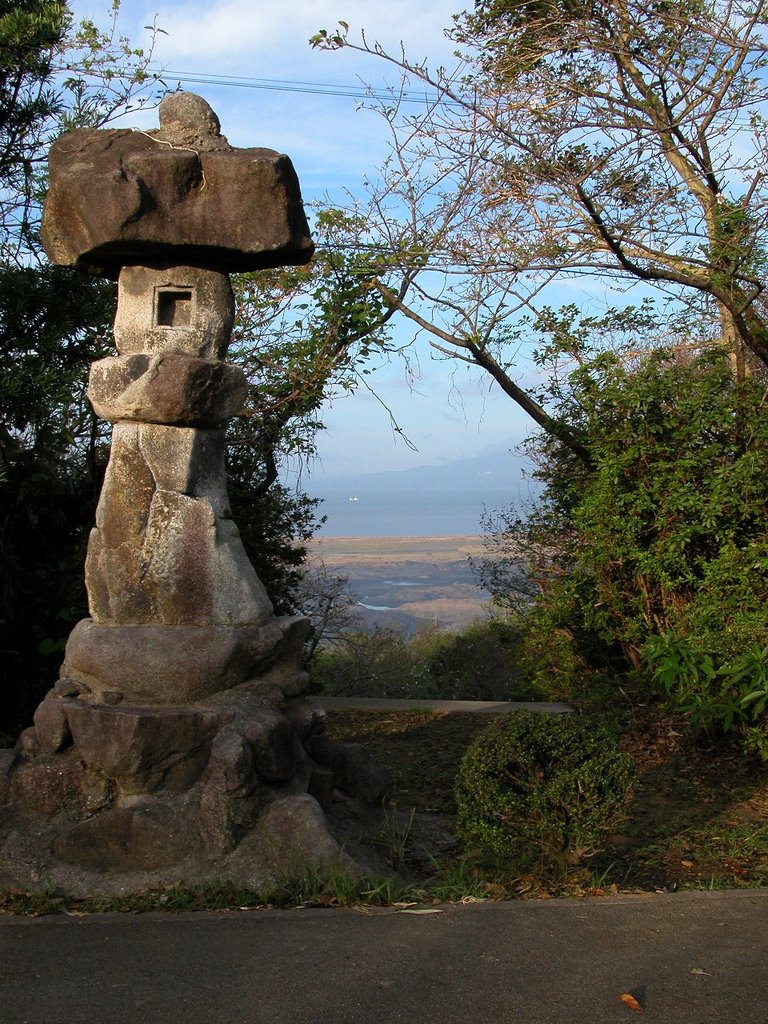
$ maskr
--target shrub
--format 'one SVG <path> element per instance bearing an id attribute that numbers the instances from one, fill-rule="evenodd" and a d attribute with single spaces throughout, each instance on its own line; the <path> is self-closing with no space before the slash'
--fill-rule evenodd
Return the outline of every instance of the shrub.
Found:
<path id="1" fill-rule="evenodd" d="M 523 678 L 518 663 L 519 629 L 499 620 L 475 621 L 459 633 L 425 630 L 408 639 L 395 628 L 378 626 L 371 632 L 348 632 L 342 642 L 319 648 L 311 659 L 311 670 L 315 692 L 338 695 L 420 699 L 489 700 L 540 700 L 543 692 Z"/>
<path id="2" fill-rule="evenodd" d="M 461 761 L 456 790 L 458 815 L 457 832 L 474 850 L 510 861 L 536 847 L 564 873 L 568 866 L 595 849 L 620 818 L 634 777 L 631 759 L 618 751 L 614 740 L 605 728 L 588 719 L 570 715 L 549 716 L 530 712 L 517 712 L 499 719 L 476 737 Z"/>
<path id="3" fill-rule="evenodd" d="M 529 571 L 522 596 L 535 605 L 526 608 L 523 666 L 543 689 L 569 700 L 588 701 L 592 690 L 608 696 L 644 687 L 643 701 L 660 690 L 649 686 L 647 646 L 657 636 L 672 635 L 688 652 L 680 703 L 701 703 L 705 718 L 711 711 L 725 723 L 749 709 L 751 744 L 768 742 L 752 729 L 764 709 L 756 696 L 743 708 L 731 705 L 730 686 L 720 670 L 755 679 L 754 693 L 761 690 L 760 671 L 741 664 L 744 652 L 764 649 L 768 633 L 768 476 L 764 469 L 768 447 L 768 404 L 765 400 L 765 381 L 758 373 L 738 384 L 721 349 L 691 354 L 659 350 L 643 358 L 605 354 L 594 359 L 584 358 L 552 397 L 557 415 L 582 433 L 590 458 L 582 461 L 546 435 L 534 437 L 529 448 L 546 489 L 523 524 L 507 512 L 490 524 L 489 559 L 479 571 L 500 606 L 520 607 L 520 561 L 525 560 Z M 742 701 L 753 693 L 738 687 L 734 699 Z M 708 676 L 706 659 L 699 665 L 697 651 L 711 658 Z"/>
<path id="4" fill-rule="evenodd" d="M 542 698 L 541 692 L 523 679 L 519 664 L 520 629 L 515 625 L 494 618 L 474 621 L 458 633 L 444 631 L 418 633 L 411 643 L 411 649 L 418 665 L 418 673 L 423 687 L 432 691 L 437 699 L 474 700 L 534 700 Z"/>
<path id="5" fill-rule="evenodd" d="M 314 692 L 355 697 L 386 697 L 407 698 L 416 696 L 414 682 L 414 668 L 408 640 L 394 628 L 376 626 L 371 632 L 359 631 L 346 634 L 343 641 L 316 649 L 310 664 Z"/>

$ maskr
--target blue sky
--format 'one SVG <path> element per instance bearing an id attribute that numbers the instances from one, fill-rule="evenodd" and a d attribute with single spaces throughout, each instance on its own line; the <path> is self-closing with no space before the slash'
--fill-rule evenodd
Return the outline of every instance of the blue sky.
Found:
<path id="1" fill-rule="evenodd" d="M 135 45 L 147 45 L 146 26 L 155 23 L 168 34 L 157 35 L 155 58 L 171 88 L 180 78 L 182 87 L 202 94 L 218 112 L 224 134 L 237 146 L 264 146 L 288 153 L 295 165 L 307 205 L 327 194 L 340 203 L 346 193 L 357 194 L 364 176 L 373 176 L 387 153 L 385 123 L 352 97 L 185 82 L 184 75 L 241 76 L 253 79 L 359 87 L 397 81 L 396 69 L 348 50 L 332 53 L 311 50 L 306 40 L 320 28 L 333 29 L 341 18 L 350 25 L 350 37 L 358 38 L 362 29 L 370 42 L 376 41 L 395 53 L 402 42 L 411 59 L 428 59 L 431 64 L 452 64 L 454 46 L 443 34 L 461 0 L 321 0 L 293 0 L 289 7 L 270 0 L 218 0 L 173 2 L 122 0 L 119 29 Z M 363 389 L 335 401 L 322 415 L 327 429 L 319 435 L 319 462 L 310 469 L 312 479 L 445 462 L 511 446 L 529 431 L 529 421 L 478 370 L 435 359 L 423 342 L 417 341 L 412 351 L 418 376 L 410 382 L 400 361 L 382 366 L 369 380 L 375 394 Z M 107 24 L 107 0 L 71 0 L 74 15 Z M 130 121 L 140 127 L 155 126 L 157 113 L 147 110 Z M 412 450 L 394 432 L 384 402 L 416 449 Z M 400 322 L 395 337 L 403 345 L 414 335 L 410 325 Z"/>

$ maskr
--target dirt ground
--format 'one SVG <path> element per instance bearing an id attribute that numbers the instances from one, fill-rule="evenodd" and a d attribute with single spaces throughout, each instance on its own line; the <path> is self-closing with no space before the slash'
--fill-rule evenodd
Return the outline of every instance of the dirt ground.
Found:
<path id="1" fill-rule="evenodd" d="M 639 707 L 621 739 L 621 747 L 634 758 L 639 778 L 629 805 L 624 826 L 582 870 L 606 888 L 653 891 L 683 888 L 718 888 L 768 885 L 768 767 L 745 759 L 733 745 L 709 746 L 694 739 L 683 717 Z M 436 816 L 450 828 L 455 819 L 453 786 L 461 757 L 475 734 L 489 724 L 486 716 L 437 715 L 426 712 L 330 712 L 328 730 L 334 738 L 362 742 L 393 772 L 395 801 L 398 807 Z"/>

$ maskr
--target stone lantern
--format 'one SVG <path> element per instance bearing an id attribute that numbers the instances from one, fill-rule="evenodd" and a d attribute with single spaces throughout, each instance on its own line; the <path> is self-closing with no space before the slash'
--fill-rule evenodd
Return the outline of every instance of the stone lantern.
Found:
<path id="1" fill-rule="evenodd" d="M 91 617 L 77 625 L 69 641 L 62 675 L 81 682 L 106 702 L 129 699 L 163 703 L 192 700 L 241 683 L 280 660 L 284 684 L 295 694 L 305 686 L 302 676 L 288 681 L 284 648 L 300 651 L 307 623 L 273 619 L 270 600 L 248 560 L 228 508 L 224 464 L 224 424 L 243 407 L 247 388 L 243 371 L 225 363 L 234 317 L 234 301 L 228 273 L 308 261 L 313 251 L 295 172 L 288 158 L 266 149 L 233 149 L 220 133 L 218 119 L 206 102 L 193 94 L 173 93 L 161 103 L 159 132 L 79 130 L 66 135 L 53 146 L 49 157 L 51 184 L 44 208 L 42 240 L 53 262 L 118 278 L 118 305 L 114 328 L 117 355 L 92 365 L 88 393 L 97 415 L 114 424 L 110 460 L 88 549 L 86 579 Z"/>
<path id="2" fill-rule="evenodd" d="M 44 207 L 42 241 L 52 262 L 118 280 L 118 299 L 114 331 L 117 354 L 92 364 L 87 395 L 98 415 L 113 424 L 110 458 L 89 544 L 85 569 L 90 616 L 76 625 L 67 644 L 61 676 L 12 751 L 0 751 L 0 880 L 29 886 L 40 873 L 74 892 L 113 891 L 140 884 L 227 878 L 247 884 L 283 870 L 297 858 L 309 865 L 343 857 L 324 816 L 338 793 L 379 801 L 386 783 L 361 749 L 332 743 L 323 735 L 324 713 L 304 698 L 309 679 L 300 662 L 309 623 L 302 617 L 275 617 L 268 595 L 249 561 L 230 513 L 224 474 L 225 422 L 241 411 L 248 391 L 244 373 L 226 362 L 235 306 L 228 274 L 307 262 L 313 251 L 295 172 L 288 158 L 268 149 L 234 149 L 221 134 L 218 118 L 203 98 L 182 92 L 169 94 L 160 105 L 159 131 L 78 129 L 61 137 L 49 152 L 50 188 Z"/>

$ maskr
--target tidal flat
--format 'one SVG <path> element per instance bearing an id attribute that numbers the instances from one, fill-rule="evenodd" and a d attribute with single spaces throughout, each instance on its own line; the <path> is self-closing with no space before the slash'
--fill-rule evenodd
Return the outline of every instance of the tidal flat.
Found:
<path id="1" fill-rule="evenodd" d="M 409 635 L 422 627 L 456 630 L 485 615 L 490 595 L 479 587 L 470 560 L 483 557 L 483 538 L 478 536 L 436 536 L 410 537 L 324 537 L 314 540 L 310 546 L 310 559 L 323 562 L 330 571 L 349 580 L 349 587 L 356 597 L 361 626 L 395 626 Z"/>

